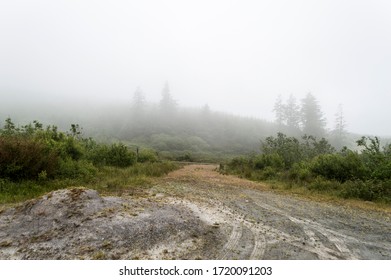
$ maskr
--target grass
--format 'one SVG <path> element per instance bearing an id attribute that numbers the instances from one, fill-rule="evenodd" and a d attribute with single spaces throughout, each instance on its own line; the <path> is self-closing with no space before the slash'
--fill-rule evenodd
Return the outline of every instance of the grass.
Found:
<path id="1" fill-rule="evenodd" d="M 15 203 L 38 197 L 51 191 L 72 187 L 82 187 L 94 189 L 103 194 L 114 195 L 121 195 L 125 193 L 133 194 L 138 190 L 149 187 L 151 185 L 153 177 L 159 177 L 179 168 L 179 165 L 171 162 L 156 162 L 148 163 L 137 163 L 132 166 L 125 168 L 111 167 L 105 166 L 97 168 L 97 172 L 92 176 L 84 176 L 77 178 L 49 179 L 43 180 L 24 180 L 19 182 L 15 182 L 4 179 L 0 179 L 0 204 Z"/>
<path id="2" fill-rule="evenodd" d="M 354 198 L 344 198 L 339 196 L 337 190 L 324 192 L 314 189 L 309 188 L 309 184 L 303 183 L 288 182 L 276 180 L 267 180 L 260 182 L 263 183 L 262 187 L 270 190 L 274 192 L 286 195 L 290 195 L 312 201 L 329 203 L 341 206 L 359 208 L 359 209 L 376 211 L 381 212 L 391 213 L 391 207 L 389 202 L 382 201 L 380 200 L 372 202 L 373 201 L 363 201 L 362 199 Z"/>
<path id="3" fill-rule="evenodd" d="M 341 205 L 354 205 L 363 208 L 391 212 L 391 181 L 365 181 L 357 180 L 342 182 L 335 180 L 326 179 L 319 176 L 316 177 L 311 174 L 301 174 L 304 176 L 297 176 L 291 178 L 290 173 L 279 172 L 265 168 L 264 170 L 255 170 L 249 167 L 241 169 L 224 169 L 219 172 L 223 174 L 230 174 L 253 181 L 266 183 L 269 189 L 282 193 L 308 198 L 315 201 L 332 202 Z"/>

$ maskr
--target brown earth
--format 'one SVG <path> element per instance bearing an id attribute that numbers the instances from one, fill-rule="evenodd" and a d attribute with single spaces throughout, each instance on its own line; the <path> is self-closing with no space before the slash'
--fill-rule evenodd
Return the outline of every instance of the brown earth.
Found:
<path id="1" fill-rule="evenodd" d="M 391 216 L 389 212 L 334 205 L 275 193 L 262 184 L 217 173 L 214 165 L 189 165 L 157 180 L 152 188 L 126 193 L 119 197 L 100 196 L 96 191 L 78 188 L 57 191 L 13 207 L 4 208 L 0 213 L 0 259 L 391 259 Z"/>

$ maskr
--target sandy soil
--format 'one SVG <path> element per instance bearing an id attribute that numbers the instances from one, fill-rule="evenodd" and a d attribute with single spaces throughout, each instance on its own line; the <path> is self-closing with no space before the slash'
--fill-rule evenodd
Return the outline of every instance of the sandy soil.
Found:
<path id="1" fill-rule="evenodd" d="M 391 215 L 386 213 L 315 202 L 271 192 L 261 184 L 238 178 L 219 174 L 214 165 L 189 165 L 155 181 L 153 188 L 119 197 L 101 197 L 96 191 L 83 189 L 70 189 L 53 192 L 41 198 L 24 203 L 15 207 L 3 209 L 0 214 L 0 259 L 391 259 Z"/>

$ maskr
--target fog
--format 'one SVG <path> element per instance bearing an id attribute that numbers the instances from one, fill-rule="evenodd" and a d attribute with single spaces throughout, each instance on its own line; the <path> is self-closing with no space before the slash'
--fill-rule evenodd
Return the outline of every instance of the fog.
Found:
<path id="1" fill-rule="evenodd" d="M 269 120 L 274 120 L 273 106 L 279 94 L 286 100 L 292 93 L 300 100 L 310 91 L 318 100 L 331 129 L 339 103 L 343 105 L 348 130 L 355 133 L 391 136 L 390 116 L 391 78 L 391 2 L 376 0 L 283 1 L 279 0 L 261 1 L 200 1 L 160 0 L 128 1 L 96 1 L 2 0 L 0 4 L 0 106 L 3 115 L 13 116 L 28 111 L 29 106 L 49 105 L 55 108 L 78 106 L 90 112 L 92 104 L 130 102 L 136 89 L 141 88 L 149 102 L 159 102 L 165 81 L 169 82 L 171 94 L 181 106 L 202 108 L 207 103 L 212 110 Z"/>

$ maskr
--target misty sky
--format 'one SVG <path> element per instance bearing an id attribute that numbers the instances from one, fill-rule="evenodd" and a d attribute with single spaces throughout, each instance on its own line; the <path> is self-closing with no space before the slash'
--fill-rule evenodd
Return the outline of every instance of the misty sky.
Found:
<path id="1" fill-rule="evenodd" d="M 99 101 L 128 102 L 139 85 L 149 101 L 158 101 L 165 81 L 169 82 L 172 94 L 180 105 L 200 107 L 207 103 L 211 109 L 273 120 L 272 107 L 279 93 L 286 100 L 291 93 L 300 99 L 310 91 L 317 97 L 328 120 L 332 123 L 339 103 L 343 104 L 349 131 L 353 132 L 391 135 L 391 25 L 391 0 L 348 1 L 340 0 L 317 1 L 273 0 L 208 1 L 160 0 L 120 1 L 0 0 L 0 100 L 10 99 L 17 93 L 27 98 L 14 102 L 28 102 L 29 97 L 61 102 L 74 98 L 84 103 Z"/>

